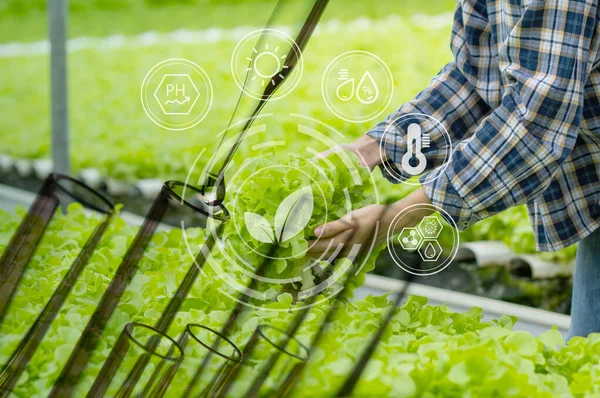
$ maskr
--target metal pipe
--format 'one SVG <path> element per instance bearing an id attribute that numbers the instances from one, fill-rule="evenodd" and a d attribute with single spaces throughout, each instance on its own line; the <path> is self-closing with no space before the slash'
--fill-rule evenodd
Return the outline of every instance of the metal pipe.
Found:
<path id="1" fill-rule="evenodd" d="M 67 64 L 66 46 L 67 40 L 67 25 L 68 7 L 67 0 L 49 0 L 47 8 L 48 13 L 49 37 L 51 49 L 50 56 L 51 96 L 51 106 L 52 158 L 54 171 L 66 175 L 70 175 L 69 123 L 68 118 Z"/>

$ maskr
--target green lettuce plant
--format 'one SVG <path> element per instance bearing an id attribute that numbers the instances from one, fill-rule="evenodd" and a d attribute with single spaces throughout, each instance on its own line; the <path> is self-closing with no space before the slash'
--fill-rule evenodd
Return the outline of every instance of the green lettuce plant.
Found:
<path id="1" fill-rule="evenodd" d="M 227 225 L 223 236 L 229 250 L 256 268 L 267 256 L 274 259 L 267 270 L 267 276 L 285 278 L 301 276 L 311 260 L 306 257 L 309 241 L 316 239 L 313 232 L 315 227 L 341 217 L 351 210 L 361 208 L 375 201 L 374 189 L 367 169 L 360 167 L 356 156 L 349 153 L 330 155 L 326 159 L 312 160 L 294 156 L 286 164 L 269 157 L 248 159 L 240 166 L 239 171 L 228 184 L 229 199 L 226 206 L 231 213 L 231 220 Z M 311 276 L 302 279 L 310 282 Z"/>
<path id="2" fill-rule="evenodd" d="M 590 397 L 598 395 L 600 388 L 600 334 L 573 338 L 566 345 L 557 330 L 550 330 L 536 338 L 527 332 L 512 330 L 517 319 L 507 315 L 495 320 L 483 320 L 482 309 L 475 307 L 464 313 L 456 313 L 445 306 L 430 306 L 425 297 L 409 296 L 396 312 L 354 392 L 358 396 L 428 397 Z M 76 390 L 77 396 L 85 395 L 125 324 L 134 321 L 152 325 L 157 321 L 193 260 L 193 254 L 205 241 L 203 229 L 174 229 L 155 233 L 136 274 L 108 325 Z M 15 396 L 38 397 L 47 396 L 68 356 L 136 233 L 135 229 L 116 216 L 84 272 L 15 389 Z M 320 301 L 312 307 L 295 336 L 308 346 L 331 305 L 339 306 L 318 347 L 312 347 L 310 359 L 294 390 L 294 397 L 333 396 L 344 381 L 392 305 L 387 295 L 351 301 L 333 297 Z M 4 363 L 42 309 L 99 218 L 85 213 L 80 205 L 71 205 L 66 213 L 54 217 L 34 256 L 0 330 L 0 362 Z M 236 302 L 231 299 L 238 293 L 210 267 L 204 267 L 168 333 L 176 337 L 188 323 L 199 323 L 218 330 L 223 326 Z M 245 309 L 240 315 L 232 333 L 232 340 L 242 348 L 259 323 L 286 329 L 303 304 L 288 293 L 275 292 L 275 299 L 262 307 Z M 244 223 L 246 212 L 258 213 L 273 226 L 280 203 L 306 184 L 294 185 L 295 176 L 268 172 L 261 184 L 272 188 L 266 200 L 246 189 L 238 192 L 240 203 L 232 206 L 232 214 Z M 341 183 L 329 191 L 325 201 L 333 203 L 331 219 L 348 211 L 334 199 L 344 189 L 358 206 L 370 202 L 370 191 L 353 187 L 341 167 L 328 171 Z M 4 249 L 24 212 L 22 208 L 15 214 L 0 212 L 0 251 Z M 312 228 L 322 220 L 313 215 L 291 240 L 304 241 L 312 237 Z M 231 187 L 240 186 L 260 167 L 273 164 L 268 160 L 260 160 L 247 169 L 248 174 L 231 179 Z M 224 239 L 225 247 L 241 242 L 234 229 L 227 229 Z M 289 162 L 306 172 L 319 164 L 295 158 Z M 275 273 L 294 272 L 296 259 L 286 260 L 284 270 L 270 269 Z M 168 392 L 168 396 L 180 397 L 183 384 L 178 383 Z M 214 260 L 225 264 L 224 252 L 214 251 Z M 322 215 L 321 202 L 315 201 L 313 212 Z M 349 289 L 354 289 L 362 283 L 362 273 Z M 277 250 L 295 250 L 291 244 Z M 255 239 L 252 243 L 259 247 L 265 243 Z M 190 374 L 194 370 L 185 368 L 182 374 Z"/>

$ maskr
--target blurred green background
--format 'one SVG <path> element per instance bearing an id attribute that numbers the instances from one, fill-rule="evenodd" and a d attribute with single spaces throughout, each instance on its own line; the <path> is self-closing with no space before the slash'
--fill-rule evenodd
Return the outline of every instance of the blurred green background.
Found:
<path id="1" fill-rule="evenodd" d="M 276 1 L 155 1 L 77 0 L 70 2 L 69 35 L 79 45 L 82 37 L 105 38 L 105 43 L 93 43 L 77 51 L 74 44 L 68 58 L 70 119 L 74 171 L 90 167 L 98 168 L 102 174 L 129 181 L 141 178 L 182 178 L 199 150 L 212 144 L 210 137 L 225 128 L 239 96 L 239 90 L 231 78 L 230 60 L 233 49 L 243 34 L 235 31 L 236 27 L 264 27 Z M 424 87 L 450 57 L 449 42 L 452 1 L 365 1 L 333 0 L 326 11 L 322 23 L 340 22 L 333 34 L 314 35 L 306 51 L 304 75 L 298 88 L 283 100 L 271 103 L 264 111 L 279 114 L 297 113 L 314 118 L 337 129 L 350 138 L 360 135 L 375 123 L 350 124 L 341 121 L 327 109 L 321 97 L 319 81 L 327 64 L 340 53 L 356 49 L 370 51 L 383 59 L 391 69 L 395 82 L 395 97 L 385 116 Z M 3 110 L 0 125 L 4 140 L 0 140 L 0 153 L 26 158 L 49 157 L 49 60 L 47 54 L 35 54 L 35 47 L 23 42 L 45 40 L 47 27 L 44 1 L 5 1 L 0 5 L 1 30 L 0 37 L 3 42 L 16 42 L 17 53 L 10 56 L 0 56 L 0 106 Z M 199 64 L 209 75 L 215 91 L 213 106 L 206 119 L 194 129 L 175 133 L 157 127 L 145 115 L 139 101 L 139 90 L 145 74 L 158 62 L 173 57 L 186 58 Z M 215 41 L 183 42 L 172 37 L 169 32 L 204 31 L 216 27 L 233 33 L 227 38 Z M 424 20 L 415 17 L 424 14 L 433 16 L 424 27 Z M 14 45 L 4 46 L 0 50 L 15 49 Z M 139 44 L 145 40 L 154 40 L 150 43 Z M 287 134 L 285 130 L 273 134 Z"/>
<path id="2" fill-rule="evenodd" d="M 69 0 L 70 18 L 69 29 L 71 37 L 88 36 L 104 36 L 115 33 L 134 34 L 152 30 L 167 32 L 182 28 L 191 29 L 204 29 L 215 26 L 226 28 L 230 28 L 242 25 L 261 25 L 265 23 L 276 2 L 275 0 L 216 0 L 212 1 L 202 0 Z M 378 0 L 374 1 L 358 0 L 331 0 L 323 19 L 337 19 L 341 21 L 348 21 L 361 17 L 377 19 L 393 15 L 411 16 L 417 13 L 436 14 L 452 10 L 455 4 L 454 0 Z M 0 5 L 0 42 L 41 40 L 47 36 L 47 28 L 45 10 L 46 0 L 1 0 Z"/>
<path id="3" fill-rule="evenodd" d="M 70 129 L 73 173 L 93 167 L 103 176 L 130 183 L 146 178 L 185 179 L 190 168 L 203 150 L 209 153 L 217 146 L 217 133 L 225 129 L 241 93 L 231 75 L 230 62 L 233 49 L 250 28 L 261 29 L 267 21 L 277 1 L 137 0 L 71 0 L 68 27 L 70 36 L 68 62 Z M 341 132 L 346 142 L 357 138 L 378 121 L 351 123 L 339 119 L 326 107 L 321 94 L 320 80 L 327 66 L 336 56 L 351 50 L 364 50 L 377 55 L 388 65 L 394 77 L 394 97 L 381 119 L 424 88 L 451 57 L 450 44 L 454 0 L 385 0 L 369 1 L 331 0 L 321 22 L 322 30 L 315 33 L 304 53 L 304 73 L 298 86 L 289 96 L 268 104 L 262 113 L 272 113 L 268 131 L 269 139 L 286 139 L 286 148 L 274 156 L 286 156 L 287 152 L 302 153 L 309 144 L 316 149 L 323 149 L 297 135 L 297 126 L 290 113 L 315 119 Z M 44 0 L 0 0 L 0 154 L 16 158 L 37 159 L 50 157 L 49 57 L 47 51 L 47 20 Z M 140 88 L 145 75 L 158 62 L 174 57 L 188 59 L 200 65 L 210 77 L 214 90 L 213 106 L 205 119 L 194 128 L 175 132 L 158 127 L 145 114 L 140 103 Z M 462 234 L 460 239 L 501 239 L 517 252 L 535 252 L 535 244 L 525 209 L 521 207 L 476 225 Z M 392 201 L 413 188 L 388 183 L 375 172 L 382 201 Z M 249 148 L 265 139 L 262 135 L 246 138 L 234 160 L 238 162 L 253 153 Z M 575 247 L 546 257 L 566 262 L 574 257 Z M 284 16 L 278 23 L 292 23 L 294 16 Z M 203 157 L 195 166 L 198 171 L 207 157 Z"/>

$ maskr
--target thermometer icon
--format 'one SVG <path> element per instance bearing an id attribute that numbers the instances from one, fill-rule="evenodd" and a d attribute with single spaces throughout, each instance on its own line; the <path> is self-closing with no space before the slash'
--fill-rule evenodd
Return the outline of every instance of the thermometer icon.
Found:
<path id="1" fill-rule="evenodd" d="M 408 126 L 407 141 L 407 151 L 403 156 L 401 162 L 402 168 L 409 174 L 413 176 L 421 174 L 425 171 L 427 164 L 426 156 L 422 153 L 423 143 L 425 147 L 429 147 L 429 138 L 428 134 L 424 134 L 423 140 L 426 141 L 422 143 L 422 134 L 420 125 L 413 123 Z M 416 158 L 417 162 L 416 166 L 412 166 L 409 161 L 414 157 Z"/>

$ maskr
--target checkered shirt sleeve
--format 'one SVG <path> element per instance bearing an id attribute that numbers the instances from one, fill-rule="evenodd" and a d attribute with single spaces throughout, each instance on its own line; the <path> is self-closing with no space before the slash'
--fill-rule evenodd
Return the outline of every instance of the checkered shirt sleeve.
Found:
<path id="1" fill-rule="evenodd" d="M 597 3 L 592 1 L 576 0 L 562 1 L 554 0 L 542 1 L 524 1 L 523 12 L 511 27 L 499 16 L 494 31 L 503 38 L 496 55 L 489 42 L 482 41 L 475 47 L 474 35 L 481 35 L 481 25 L 487 23 L 478 5 L 485 2 L 464 1 L 459 3 L 455 17 L 452 45 L 456 60 L 445 67 L 428 88 L 419 94 L 415 100 L 401 107 L 398 113 L 405 113 L 413 110 L 433 115 L 444 123 L 456 143 L 448 167 L 431 170 L 424 188 L 432 203 L 444 209 L 462 230 L 478 221 L 514 206 L 532 201 L 546 190 L 575 145 L 582 118 L 585 85 L 597 56 Z M 396 136 L 392 151 L 388 150 L 389 161 L 397 164 L 407 145 Z M 482 76 L 478 69 L 489 71 L 494 68 L 479 68 L 478 62 L 485 62 L 493 56 L 497 57 L 497 72 Z M 490 90 L 503 89 L 497 104 L 491 99 L 481 99 L 486 87 Z M 367 134 L 381 140 L 388 119 Z"/>

